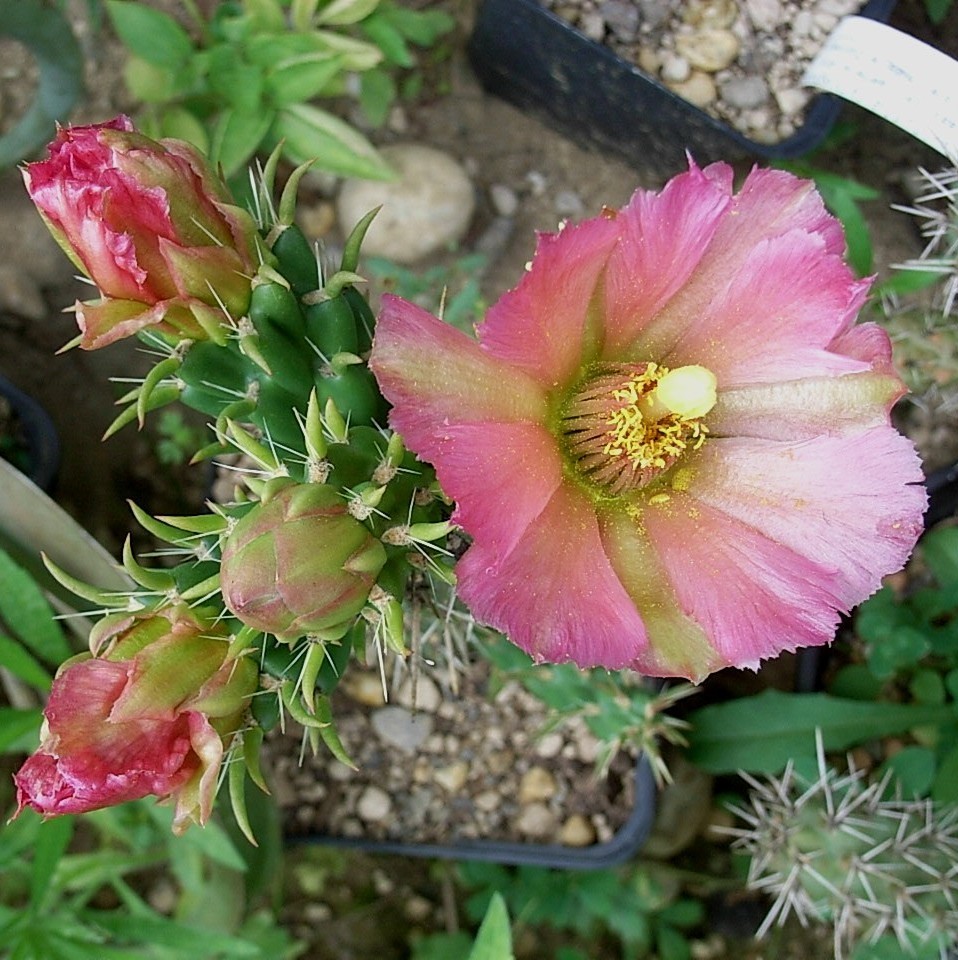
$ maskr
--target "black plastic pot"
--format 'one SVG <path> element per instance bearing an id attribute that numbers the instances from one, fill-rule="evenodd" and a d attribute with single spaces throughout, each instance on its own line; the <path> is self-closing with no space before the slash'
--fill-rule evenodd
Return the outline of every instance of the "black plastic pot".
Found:
<path id="1" fill-rule="evenodd" d="M 485 89 L 536 115 L 572 139 L 620 156 L 641 169 L 670 174 L 686 165 L 686 150 L 700 163 L 746 157 L 781 159 L 800 156 L 820 144 L 838 117 L 842 100 L 822 93 L 811 101 L 803 126 L 790 137 L 772 145 L 755 142 L 685 100 L 602 45 L 590 40 L 533 0 L 482 0 L 469 46 L 470 60 Z M 871 0 L 860 14 L 883 22 L 888 19 L 897 0 Z"/>
<path id="2" fill-rule="evenodd" d="M 16 464 L 35 485 L 48 492 L 52 489 L 60 463 L 60 448 L 58 435 L 52 420 L 40 404 L 0 375 L 0 395 L 9 403 L 18 426 L 19 435 L 25 447 L 24 465 Z"/>
<path id="3" fill-rule="evenodd" d="M 651 831 L 655 814 L 656 790 L 651 767 L 643 756 L 636 765 L 635 805 L 628 819 L 609 841 L 580 848 L 556 844 L 541 844 L 472 839 L 443 844 L 409 843 L 348 838 L 314 834 L 289 837 L 290 843 L 319 843 L 377 854 L 387 854 L 440 859 L 489 861 L 507 865 L 525 865 L 564 869 L 594 869 L 614 866 L 629 859 L 639 850 Z"/>

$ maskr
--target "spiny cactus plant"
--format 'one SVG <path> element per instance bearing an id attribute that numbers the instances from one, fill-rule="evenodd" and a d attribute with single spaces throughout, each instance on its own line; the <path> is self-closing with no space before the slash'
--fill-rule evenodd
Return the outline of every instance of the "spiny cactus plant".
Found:
<path id="1" fill-rule="evenodd" d="M 951 318 L 958 295 L 958 169 L 952 167 L 939 171 L 919 170 L 918 194 L 912 205 L 895 208 L 916 218 L 925 246 L 919 255 L 897 265 L 900 270 L 936 275 L 930 306 L 927 299 L 916 302 L 915 297 L 901 297 L 892 293 L 882 299 L 879 320 L 888 332 L 893 342 L 896 364 L 912 392 L 920 399 L 942 393 L 953 393 L 958 376 L 958 336 Z"/>
<path id="2" fill-rule="evenodd" d="M 214 612 L 215 629 L 229 639 L 227 659 L 237 668 L 259 664 L 259 686 L 240 730 L 230 731 L 231 755 L 224 768 L 238 821 L 249 833 L 243 794 L 246 771 L 262 787 L 257 755 L 262 734 L 288 714 L 304 726 L 313 750 L 323 741 L 341 761 L 350 764 L 333 726 L 328 697 L 354 651 L 364 654 L 367 642 L 405 655 L 403 604 L 410 576 L 453 580 L 445 546 L 451 508 L 438 489 L 433 469 L 406 451 L 400 437 L 385 427 L 388 408 L 367 365 L 375 319 L 356 283 L 360 247 L 374 210 L 348 236 L 339 267 L 329 271 L 294 221 L 297 186 L 308 164 L 291 173 L 276 208 L 272 195 L 280 151 L 276 151 L 254 179 L 255 208 L 251 220 L 229 207 L 213 207 L 207 218 L 214 227 L 234 226 L 242 241 L 235 255 L 221 236 L 188 219 L 174 222 L 184 247 L 208 240 L 193 256 L 220 265 L 212 280 L 197 287 L 172 242 L 159 244 L 160 255 L 170 257 L 169 283 L 161 273 L 156 297 L 189 286 L 164 321 L 152 324 L 151 289 L 134 290 L 139 299 L 96 301 L 82 305 L 81 329 L 91 342 L 93 324 L 120 314 L 127 327 L 106 329 L 107 340 L 136 332 L 158 357 L 153 369 L 119 400 L 124 407 L 107 434 L 178 401 L 210 417 L 211 440 L 193 460 L 241 452 L 253 468 L 238 474 L 234 500 L 198 517 L 153 517 L 134 505 L 134 514 L 143 527 L 170 547 L 171 566 L 141 565 L 127 542 L 122 563 L 135 587 L 125 594 L 108 593 L 78 582 L 51 564 L 51 572 L 71 589 L 112 613 L 154 619 L 173 606 L 201 604 Z M 152 151 L 157 170 L 179 172 L 175 141 L 145 147 L 134 139 L 133 150 Z M 21 783 L 21 804 L 37 805 L 60 788 L 38 777 Z M 88 136 L 127 136 L 123 121 Z M 72 777 L 64 760 L 53 776 Z M 220 294 L 222 285 L 237 287 L 229 299 Z M 155 254 L 143 240 L 144 257 Z"/>
<path id="3" fill-rule="evenodd" d="M 958 807 L 938 809 L 928 800 L 888 799 L 889 778 L 867 783 L 864 772 L 851 766 L 846 774 L 827 766 L 819 738 L 817 778 L 807 782 L 789 766 L 780 778 L 763 783 L 743 773 L 751 788 L 748 807 L 732 807 L 748 827 L 728 831 L 737 836 L 733 846 L 751 857 L 747 883 L 750 888 L 774 895 L 774 902 L 758 932 L 759 938 L 794 912 L 802 924 L 825 922 L 833 924 L 835 957 L 839 960 L 859 944 L 876 944 L 881 938 L 894 937 L 905 956 L 947 955 L 958 939 Z"/>

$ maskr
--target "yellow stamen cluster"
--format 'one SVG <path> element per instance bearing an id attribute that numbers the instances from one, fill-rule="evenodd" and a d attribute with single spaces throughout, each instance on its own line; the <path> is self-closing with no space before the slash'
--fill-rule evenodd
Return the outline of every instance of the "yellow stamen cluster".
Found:
<path id="1" fill-rule="evenodd" d="M 564 413 L 564 427 L 570 450 L 578 467 L 586 477 L 615 494 L 642 487 L 688 451 L 700 449 L 709 431 L 701 419 L 716 403 L 716 379 L 710 371 L 701 366 L 687 366 L 671 370 L 650 362 L 639 368 L 612 368 L 598 374 L 571 400 Z"/>

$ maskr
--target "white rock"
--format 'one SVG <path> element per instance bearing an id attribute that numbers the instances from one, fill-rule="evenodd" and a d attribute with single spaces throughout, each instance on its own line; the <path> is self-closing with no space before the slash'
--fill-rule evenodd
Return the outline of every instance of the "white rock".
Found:
<path id="1" fill-rule="evenodd" d="M 687 80 L 691 72 L 691 68 L 688 61 L 683 57 L 675 53 L 669 52 L 664 55 L 661 68 L 661 76 L 663 80 L 668 83 L 677 83 Z"/>
<path id="2" fill-rule="evenodd" d="M 554 835 L 557 827 L 556 817 L 543 803 L 534 803 L 522 808 L 516 821 L 516 828 L 521 834 L 536 838 L 547 838 Z"/>
<path id="3" fill-rule="evenodd" d="M 577 847 L 585 847 L 594 844 L 596 839 L 596 832 L 590 821 L 584 816 L 580 814 L 572 814 L 562 825 L 559 835 L 560 842 L 568 846 Z"/>
<path id="4" fill-rule="evenodd" d="M 407 676 L 400 685 L 395 695 L 395 703 L 411 710 L 429 713 L 435 713 L 442 702 L 442 696 L 439 689 L 433 680 L 421 672 L 415 679 L 411 676 Z"/>
<path id="5" fill-rule="evenodd" d="M 769 100 L 769 91 L 765 80 L 760 76 L 751 75 L 749 76 L 733 76 L 721 83 L 720 87 L 723 99 L 728 106 L 742 110 L 751 109 L 761 106 Z"/>
<path id="6" fill-rule="evenodd" d="M 561 751 L 564 744 L 564 739 L 562 735 L 553 731 L 543 736 L 536 742 L 535 749 L 537 756 L 548 759 L 558 756 Z"/>
<path id="7" fill-rule="evenodd" d="M 403 264 L 412 263 L 458 242 L 468 228 L 475 206 L 473 185 L 461 164 L 445 152 L 417 144 L 401 144 L 383 148 L 380 153 L 397 174 L 396 180 L 385 182 L 353 179 L 344 183 L 337 200 L 337 214 L 343 230 L 347 231 L 374 207 L 382 206 L 366 235 L 363 249 L 366 254 L 381 256 Z"/>
<path id="8" fill-rule="evenodd" d="M 605 21 L 600 13 L 593 11 L 585 11 L 578 24 L 578 28 L 580 32 L 593 41 L 600 42 L 604 39 L 605 33 Z"/>
<path id="9" fill-rule="evenodd" d="M 814 23 L 813 17 L 811 12 L 806 10 L 800 10 L 793 18 L 791 24 L 791 32 L 796 36 L 800 37 L 805 36 L 811 33 Z"/>
<path id="10" fill-rule="evenodd" d="M 493 208 L 498 215 L 504 217 L 513 217 L 517 212 L 519 203 L 517 193 L 506 184 L 496 183 L 489 188 L 489 195 Z"/>
<path id="11" fill-rule="evenodd" d="M 792 116 L 800 113 L 808 101 L 810 94 L 806 91 L 795 87 L 779 89 L 775 91 L 775 97 L 780 109 L 785 116 Z"/>
<path id="12" fill-rule="evenodd" d="M 700 71 L 694 71 L 687 80 L 681 83 L 668 84 L 673 91 L 694 105 L 700 107 L 704 107 L 716 100 L 717 92 L 714 81 L 708 74 Z"/>
<path id="13" fill-rule="evenodd" d="M 421 713 L 414 714 L 400 706 L 387 706 L 375 711 L 372 716 L 372 726 L 379 738 L 385 743 L 407 753 L 413 753 L 421 746 L 432 731 L 433 721 L 429 714 Z"/>
<path id="14" fill-rule="evenodd" d="M 389 795 L 382 789 L 373 785 L 366 788 L 361 795 L 357 803 L 357 815 L 365 821 L 373 823 L 380 822 L 388 817 L 392 809 L 392 801 Z"/>
<path id="15" fill-rule="evenodd" d="M 781 0 L 744 0 L 744 7 L 747 14 L 752 23 L 758 30 L 771 31 L 781 24 L 783 17 L 783 12 Z"/>
<path id="16" fill-rule="evenodd" d="M 714 73 L 727 67 L 735 61 L 741 46 L 739 39 L 729 30 L 721 29 L 704 28 L 693 33 L 676 36 L 676 49 L 689 63 L 694 68 L 710 73 Z"/>
<path id="17" fill-rule="evenodd" d="M 552 774 L 544 768 L 536 766 L 529 769 L 521 778 L 518 797 L 520 805 L 526 805 L 538 801 L 547 800 L 554 796 L 556 791 L 556 781 Z"/>
<path id="18" fill-rule="evenodd" d="M 465 761 L 458 761 L 434 771 L 434 779 L 447 793 L 452 794 L 459 792 L 465 785 L 468 778 L 469 766 Z"/>
<path id="19" fill-rule="evenodd" d="M 568 190 L 561 190 L 556 195 L 554 201 L 554 207 L 557 214 L 561 217 L 569 217 L 576 218 L 581 216 L 585 209 L 583 200 L 576 191 Z"/>
<path id="20" fill-rule="evenodd" d="M 499 793 L 494 790 L 486 790 L 476 795 L 473 800 L 476 807 L 480 810 L 486 812 L 491 812 L 499 808 L 501 804 L 501 799 Z"/>

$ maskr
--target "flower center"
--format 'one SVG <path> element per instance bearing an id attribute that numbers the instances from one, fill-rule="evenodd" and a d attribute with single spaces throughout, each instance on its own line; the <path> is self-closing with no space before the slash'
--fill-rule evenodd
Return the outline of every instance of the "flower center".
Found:
<path id="1" fill-rule="evenodd" d="M 571 455 L 579 472 L 587 479 L 609 493 L 618 494 L 641 488 L 675 463 L 687 450 L 700 448 L 709 432 L 701 420 L 716 403 L 716 377 L 707 368 L 695 365 L 671 369 L 649 362 L 643 365 L 606 365 L 590 378 L 571 397 L 562 411 L 562 429 Z"/>

